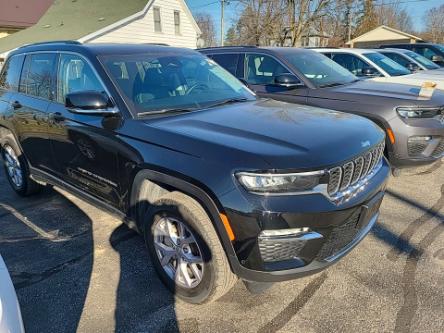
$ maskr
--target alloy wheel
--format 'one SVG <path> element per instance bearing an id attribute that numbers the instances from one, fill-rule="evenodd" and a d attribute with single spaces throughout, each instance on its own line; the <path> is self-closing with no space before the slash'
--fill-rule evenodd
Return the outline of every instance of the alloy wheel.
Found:
<path id="1" fill-rule="evenodd" d="M 17 188 L 21 188 L 23 184 L 23 171 L 20 163 L 17 156 L 11 146 L 10 148 L 8 145 L 4 147 L 4 160 L 7 172 L 10 178 L 13 183 Z"/>
<path id="2" fill-rule="evenodd" d="M 202 280 L 204 271 L 204 266 L 201 251 L 195 237 L 189 228 L 182 222 L 177 219 L 169 217 L 163 217 L 154 224 L 153 232 L 155 251 L 162 267 L 168 276 L 179 286 L 189 289 L 195 288 Z"/>

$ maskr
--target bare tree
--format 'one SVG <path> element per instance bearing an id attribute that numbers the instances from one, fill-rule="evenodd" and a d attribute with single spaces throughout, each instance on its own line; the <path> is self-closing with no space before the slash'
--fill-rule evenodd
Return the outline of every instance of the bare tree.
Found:
<path id="1" fill-rule="evenodd" d="M 426 22 L 426 35 L 428 39 L 435 43 L 444 43 L 444 5 L 433 8 L 427 11 L 424 18 Z"/>
<path id="2" fill-rule="evenodd" d="M 194 17 L 202 33 L 200 37 L 200 38 L 203 42 L 203 46 L 205 47 L 209 47 L 216 46 L 216 33 L 215 26 L 213 18 L 210 14 L 206 13 L 199 13 L 194 16 Z"/>

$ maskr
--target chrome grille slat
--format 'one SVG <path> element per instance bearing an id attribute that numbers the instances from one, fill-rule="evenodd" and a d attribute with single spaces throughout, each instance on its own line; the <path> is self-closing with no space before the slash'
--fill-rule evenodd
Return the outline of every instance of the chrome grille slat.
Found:
<path id="1" fill-rule="evenodd" d="M 362 157 L 358 157 L 358 158 L 354 160 L 355 169 L 351 183 L 351 185 L 353 185 L 358 181 L 361 176 L 363 170 L 364 162 L 364 158 Z"/>
<path id="2" fill-rule="evenodd" d="M 345 165 L 341 168 L 343 169 L 343 174 L 340 189 L 342 191 L 346 189 L 350 184 L 353 178 L 354 166 L 353 162 L 351 162 L 344 164 Z"/>
<path id="3" fill-rule="evenodd" d="M 373 173 L 375 169 L 380 163 L 383 157 L 385 145 L 386 143 L 382 142 L 351 161 L 349 161 L 340 166 L 335 167 L 329 170 L 329 180 L 327 190 L 329 195 L 336 198 L 349 188 Z"/>

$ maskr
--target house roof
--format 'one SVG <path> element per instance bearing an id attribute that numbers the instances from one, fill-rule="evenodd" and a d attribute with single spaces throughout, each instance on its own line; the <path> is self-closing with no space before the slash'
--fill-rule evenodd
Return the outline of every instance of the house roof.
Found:
<path id="1" fill-rule="evenodd" d="M 0 54 L 18 47 L 22 45 L 36 42 L 56 40 L 77 40 L 85 36 L 145 10 L 154 0 L 54 0 L 53 4 L 34 26 L 0 39 Z"/>
<path id="2" fill-rule="evenodd" d="M 393 40 L 403 38 L 408 38 L 413 39 L 419 41 L 423 40 L 419 37 L 393 28 L 383 25 L 367 32 L 351 40 L 346 43 L 348 45 L 358 42 L 368 42 L 384 40 Z"/>
<path id="3" fill-rule="evenodd" d="M 0 0 L 0 27 L 11 28 L 23 28 L 31 26 L 35 24 L 47 10 L 53 2 L 53 0 Z"/>

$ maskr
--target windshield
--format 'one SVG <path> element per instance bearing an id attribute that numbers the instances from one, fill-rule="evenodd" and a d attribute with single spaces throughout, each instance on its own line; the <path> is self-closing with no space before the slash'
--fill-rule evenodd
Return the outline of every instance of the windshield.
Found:
<path id="1" fill-rule="evenodd" d="M 427 58 L 412 51 L 408 51 L 410 52 L 406 52 L 406 53 L 409 57 L 413 59 L 428 69 L 439 69 L 440 67 Z"/>
<path id="2" fill-rule="evenodd" d="M 372 53 L 367 53 L 363 54 L 364 56 L 381 68 L 391 76 L 398 76 L 410 74 L 412 73 L 406 68 L 392 60 L 391 59 L 384 55 L 379 53 L 374 52 Z"/>
<path id="3" fill-rule="evenodd" d="M 352 74 L 346 69 L 327 57 L 314 51 L 306 52 L 286 52 L 283 54 L 284 58 L 303 74 L 308 79 L 317 87 L 325 87 L 335 85 L 340 85 L 350 83 L 359 80 L 357 77 Z"/>
<path id="4" fill-rule="evenodd" d="M 100 58 L 107 71 L 136 114 L 148 114 L 155 111 L 180 110 L 191 110 L 208 107 L 230 100 L 255 100 L 255 95 L 231 74 L 211 60 L 199 54 L 188 54 L 179 56 L 174 52 L 163 52 L 160 56 L 158 52 L 154 54 L 120 55 L 106 56 Z"/>

